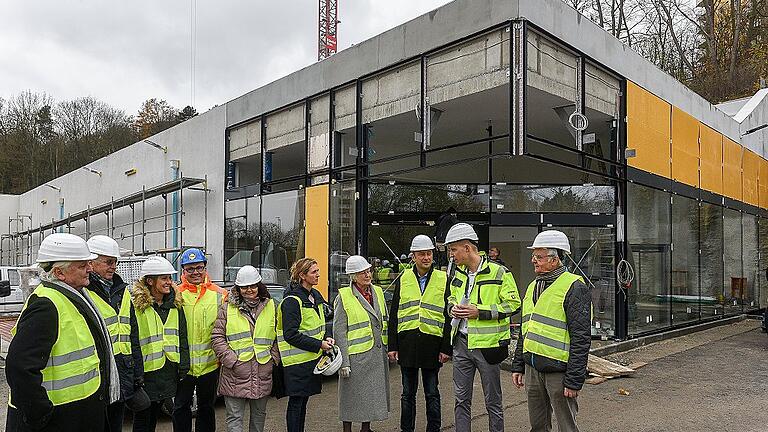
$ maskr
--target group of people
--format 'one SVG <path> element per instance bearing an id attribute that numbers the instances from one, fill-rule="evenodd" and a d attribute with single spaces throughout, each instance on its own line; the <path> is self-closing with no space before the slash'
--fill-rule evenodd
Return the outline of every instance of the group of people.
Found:
<path id="1" fill-rule="evenodd" d="M 121 252 L 114 239 L 97 235 L 87 242 L 71 234 L 53 233 L 42 241 L 37 260 L 44 272 L 41 283 L 28 299 L 14 329 L 6 365 L 10 394 L 6 431 L 121 431 L 126 407 L 133 412 L 133 431 L 153 431 L 165 402 L 173 398 L 172 418 L 174 431 L 192 431 L 192 395 L 197 399 L 196 431 L 212 431 L 216 428 L 214 405 L 217 395 L 224 396 L 227 431 L 243 431 L 246 407 L 250 408 L 249 431 L 263 431 L 269 396 L 287 396 L 286 425 L 288 432 L 304 432 L 309 398 L 321 392 L 323 375 L 317 372 L 325 357 L 340 356 L 338 367 L 338 413 L 344 432 L 359 424 L 362 432 L 371 431 L 371 423 L 387 419 L 390 413 L 389 363 L 399 363 L 402 379 L 400 430 L 414 432 L 419 373 L 424 391 L 428 432 L 442 429 L 438 370 L 450 360 L 453 368 L 455 430 L 470 431 L 474 381 L 479 371 L 491 432 L 504 431 L 500 362 L 508 357 L 512 339 L 510 318 L 522 308 L 522 330 L 514 353 L 512 384 L 527 391 L 531 431 L 550 431 L 553 413 L 561 431 L 576 431 L 577 397 L 585 379 L 591 324 L 591 298 L 582 278 L 569 272 L 562 262 L 571 249 L 567 237 L 559 231 L 544 231 L 533 241 L 531 259 L 536 275 L 521 299 L 512 273 L 479 250 L 479 238 L 470 224 L 456 223 L 444 238 L 451 262 L 445 271 L 435 267 L 435 245 L 426 234 L 414 237 L 410 247 L 412 266 L 404 267 L 393 280 L 393 299 L 387 307 L 383 289 L 374 283 L 373 266 L 361 255 L 350 256 L 344 266 L 351 283 L 340 289 L 332 307 L 316 288 L 322 271 L 313 258 L 300 258 L 291 267 L 291 281 L 279 303 L 272 299 L 257 269 L 248 265 L 240 269 L 230 293 L 209 281 L 204 252 L 190 248 L 180 255 L 181 284 L 174 283 L 175 267 L 163 257 L 151 257 L 142 264 L 140 277 L 131 288 L 114 272 Z M 328 332 L 326 322 L 333 321 L 333 338 Z"/>

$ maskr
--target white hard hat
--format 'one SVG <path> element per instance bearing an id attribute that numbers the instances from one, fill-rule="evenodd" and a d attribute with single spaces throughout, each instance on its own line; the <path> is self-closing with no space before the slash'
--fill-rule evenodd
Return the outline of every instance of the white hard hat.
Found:
<path id="1" fill-rule="evenodd" d="M 546 248 L 547 249 L 559 249 L 569 254 L 571 253 L 570 244 L 567 236 L 563 232 L 555 230 L 546 230 L 538 234 L 535 239 L 532 246 L 528 247 L 528 249 Z"/>
<path id="2" fill-rule="evenodd" d="M 152 256 L 142 263 L 140 274 L 140 278 L 147 276 L 155 276 L 176 274 L 177 272 L 171 263 L 165 258 L 158 256 Z"/>
<path id="3" fill-rule="evenodd" d="M 235 281 L 235 285 L 241 287 L 254 285 L 262 281 L 262 277 L 256 268 L 250 265 L 246 265 L 241 268 L 238 272 Z"/>
<path id="4" fill-rule="evenodd" d="M 330 376 L 336 373 L 340 368 L 343 362 L 341 351 L 337 345 L 333 345 L 331 350 L 327 354 L 322 356 L 312 372 L 317 375 L 321 374 L 325 376 Z"/>
<path id="5" fill-rule="evenodd" d="M 448 244 L 463 240 L 468 240 L 477 242 L 479 239 L 474 229 L 469 224 L 465 223 L 457 223 L 450 228 L 447 233 L 445 240 L 445 244 Z"/>
<path id="6" fill-rule="evenodd" d="M 99 255 L 120 258 L 120 249 L 118 243 L 112 238 L 105 235 L 97 235 L 90 238 L 87 242 L 90 252 Z"/>
<path id="7" fill-rule="evenodd" d="M 381 265 L 386 267 L 390 265 L 390 262 L 389 261 L 385 259 L 386 260 L 381 261 Z"/>
<path id="8" fill-rule="evenodd" d="M 91 253 L 85 240 L 75 235 L 67 233 L 53 233 L 46 237 L 41 243 L 38 252 L 37 263 L 50 262 L 83 261 L 88 261 L 97 258 L 97 255 Z"/>
<path id="9" fill-rule="evenodd" d="M 345 273 L 349 275 L 358 273 L 367 269 L 371 268 L 371 264 L 363 257 L 359 255 L 353 255 L 348 258 L 345 265 Z"/>
<path id="10" fill-rule="evenodd" d="M 435 249 L 434 245 L 429 237 L 425 235 L 421 234 L 414 237 L 411 244 L 410 248 L 410 252 L 423 251 L 431 250 Z"/>

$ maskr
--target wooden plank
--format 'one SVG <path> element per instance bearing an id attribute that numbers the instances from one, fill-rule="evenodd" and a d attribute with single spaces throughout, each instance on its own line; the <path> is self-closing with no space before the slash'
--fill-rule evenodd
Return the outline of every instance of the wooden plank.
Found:
<path id="1" fill-rule="evenodd" d="M 588 360 L 587 368 L 589 372 L 606 378 L 610 378 L 622 376 L 626 376 L 634 374 L 635 370 L 590 354 Z"/>

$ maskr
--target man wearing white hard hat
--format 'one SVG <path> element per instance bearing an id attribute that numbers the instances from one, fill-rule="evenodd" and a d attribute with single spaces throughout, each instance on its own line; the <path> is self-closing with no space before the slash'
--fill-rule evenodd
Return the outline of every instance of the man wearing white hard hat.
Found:
<path id="1" fill-rule="evenodd" d="M 427 235 L 417 235 L 412 240 L 410 250 L 413 256 L 414 266 L 404 271 L 396 283 L 389 316 L 389 357 L 391 361 L 397 361 L 401 369 L 403 392 L 401 398 L 401 411 L 400 428 L 401 432 L 411 432 L 415 431 L 416 411 L 416 396 L 420 369 L 426 402 L 427 432 L 438 432 L 441 427 L 441 410 L 438 377 L 441 365 L 449 359 L 451 354 L 450 337 L 450 326 L 446 324 L 445 308 L 447 276 L 445 272 L 433 267 L 435 246 Z"/>
<path id="2" fill-rule="evenodd" d="M 138 328 L 135 319 L 131 321 L 130 306 L 130 294 L 127 285 L 115 271 L 120 257 L 120 248 L 115 240 L 105 235 L 94 235 L 87 242 L 90 252 L 98 256 L 91 263 L 93 270 L 89 273 L 90 283 L 88 289 L 95 304 L 106 324 L 112 340 L 112 345 L 121 385 L 121 399 L 108 407 L 109 431 L 118 432 L 122 430 L 126 402 L 133 397 L 135 389 L 140 387 L 141 365 L 141 358 L 138 337 Z M 135 367 L 139 370 L 134 373 Z"/>
<path id="3" fill-rule="evenodd" d="M 334 312 L 333 325 L 335 340 L 342 354 L 342 364 L 339 370 L 339 418 L 342 422 L 344 432 L 351 432 L 352 423 L 361 423 L 361 432 L 370 432 L 370 422 L 375 421 L 382 421 L 388 418 L 390 407 L 387 352 L 388 334 L 388 315 L 383 290 L 372 282 L 371 265 L 363 256 L 355 255 L 348 258 L 345 265 L 345 272 L 351 279 L 349 286 L 340 288 L 334 304 Z"/>
<path id="4" fill-rule="evenodd" d="M 528 249 L 532 250 L 532 262 L 536 276 L 527 289 L 523 303 L 523 315 L 521 333 L 513 360 L 513 383 L 519 388 L 527 388 L 529 417 L 532 431 L 550 431 L 553 411 L 560 431 L 567 432 L 579 431 L 575 417 L 578 411 L 577 396 L 587 376 L 587 363 L 591 341 L 591 293 L 581 277 L 569 272 L 562 261 L 571 251 L 567 236 L 560 231 L 548 230 L 540 233 Z"/>
<path id="5" fill-rule="evenodd" d="M 242 431 L 247 406 L 250 407 L 248 431 L 253 432 L 264 432 L 267 404 L 273 385 L 272 378 L 273 366 L 279 362 L 276 328 L 277 318 L 277 307 L 255 266 L 246 265 L 239 269 L 227 302 L 220 307 L 212 333 L 213 349 L 221 364 L 221 371 L 217 393 L 225 398 L 226 423 L 230 431 Z"/>
<path id="6" fill-rule="evenodd" d="M 159 256 L 152 256 L 142 263 L 139 280 L 135 282 L 131 290 L 132 300 L 131 312 L 138 324 L 138 333 L 143 366 L 143 388 L 150 402 L 145 409 L 134 412 L 133 421 L 133 432 L 154 432 L 164 401 L 175 396 L 179 382 L 186 375 L 190 368 L 190 354 L 187 336 L 186 316 L 183 312 L 183 299 L 172 278 L 177 272 L 168 260 Z"/>
<path id="7" fill-rule="evenodd" d="M 451 258 L 457 267 L 450 283 L 450 295 L 448 299 L 448 311 L 452 318 L 453 338 L 453 372 L 455 395 L 455 422 L 457 431 L 471 431 L 471 408 L 475 374 L 479 370 L 489 419 L 489 432 L 500 432 L 504 430 L 500 363 L 508 357 L 508 348 L 511 340 L 510 327 L 510 318 L 520 307 L 519 294 L 512 274 L 504 267 L 490 261 L 486 255 L 478 251 L 478 236 L 472 227 L 465 223 L 457 223 L 449 229 L 445 241 Z"/>
<path id="8" fill-rule="evenodd" d="M 10 397 L 6 427 L 6 431 L 104 431 L 107 426 L 107 406 L 120 398 L 119 380 L 111 348 L 111 343 L 107 327 L 85 288 L 89 283 L 90 261 L 95 258 L 84 240 L 72 234 L 54 233 L 43 239 L 38 251 L 37 262 L 44 271 L 43 281 L 29 297 L 16 324 L 12 330 L 13 337 L 6 360 L 6 374 L 10 391 Z"/>

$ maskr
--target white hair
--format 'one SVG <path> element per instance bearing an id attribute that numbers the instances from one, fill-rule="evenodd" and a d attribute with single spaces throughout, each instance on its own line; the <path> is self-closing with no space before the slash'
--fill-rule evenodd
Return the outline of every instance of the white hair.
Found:
<path id="1" fill-rule="evenodd" d="M 45 272 L 40 278 L 44 280 L 50 282 L 58 281 L 59 280 L 54 273 L 56 269 L 66 270 L 74 262 L 70 261 L 58 261 L 60 262 L 48 263 L 41 263 L 40 266 Z"/>

